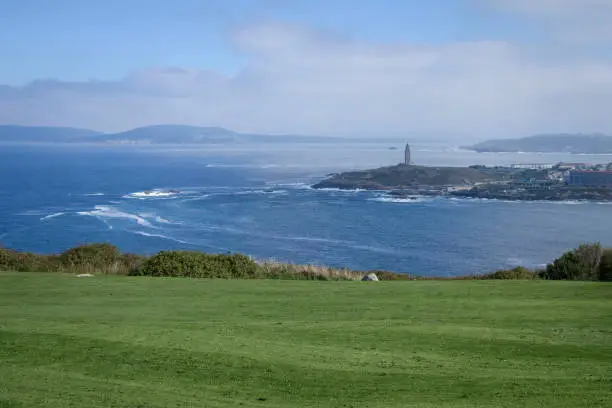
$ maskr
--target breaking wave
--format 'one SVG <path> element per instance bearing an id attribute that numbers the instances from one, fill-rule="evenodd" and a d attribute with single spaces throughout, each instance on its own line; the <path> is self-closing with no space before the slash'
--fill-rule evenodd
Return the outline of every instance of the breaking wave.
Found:
<path id="1" fill-rule="evenodd" d="M 152 190 L 148 191 L 141 191 L 128 194 L 124 195 L 123 198 L 141 199 L 154 198 L 172 198 L 176 197 L 179 193 L 178 191 L 158 190 Z"/>
<path id="2" fill-rule="evenodd" d="M 156 213 L 152 212 L 142 212 L 138 213 L 138 215 L 143 218 L 147 219 L 151 219 L 155 220 L 155 222 L 163 224 L 180 224 L 169 220 L 157 215 Z"/>
<path id="3" fill-rule="evenodd" d="M 268 183 L 266 184 L 281 188 L 285 188 L 295 190 L 313 190 L 313 189 L 310 184 L 303 182 L 295 182 L 293 183 Z"/>
<path id="4" fill-rule="evenodd" d="M 413 204 L 420 203 L 430 201 L 422 197 L 418 197 L 402 198 L 386 196 L 380 196 L 378 197 L 370 198 L 369 201 L 373 201 L 387 203 L 392 203 Z"/>
<path id="5" fill-rule="evenodd" d="M 230 194 L 233 195 L 251 195 L 280 194 L 286 194 L 288 190 L 276 189 L 269 189 L 265 190 L 259 189 L 255 189 L 257 190 L 250 190 L 238 191 Z"/>
<path id="6" fill-rule="evenodd" d="M 155 216 L 155 220 L 159 223 L 168 224 L 173 224 L 175 223 L 164 218 L 159 216 Z"/>
<path id="7" fill-rule="evenodd" d="M 160 234 L 155 234 L 149 233 L 142 231 L 129 231 L 135 234 L 148 237 L 159 238 L 173 241 L 184 244 L 189 244 L 188 242 L 178 239 L 166 235 Z"/>
<path id="8" fill-rule="evenodd" d="M 103 219 L 111 218 L 126 219 L 132 220 L 136 222 L 140 225 L 152 228 L 155 228 L 151 223 L 144 218 L 138 215 L 122 212 L 112 207 L 108 206 L 95 206 L 93 211 L 83 211 L 76 213 L 80 215 L 96 217 L 96 218 Z"/>
<path id="9" fill-rule="evenodd" d="M 45 217 L 40 218 L 40 221 L 43 221 L 54 218 L 61 216 L 65 214 L 64 212 L 59 212 L 57 213 L 56 213 L 44 216 Z"/>

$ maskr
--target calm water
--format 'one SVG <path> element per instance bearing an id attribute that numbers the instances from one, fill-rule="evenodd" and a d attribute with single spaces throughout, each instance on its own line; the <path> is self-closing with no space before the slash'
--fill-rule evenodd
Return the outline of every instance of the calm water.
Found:
<path id="1" fill-rule="evenodd" d="M 381 193 L 369 192 L 313 191 L 307 185 L 332 171 L 392 164 L 401 160 L 402 150 L 390 150 L 389 145 L 371 144 L 309 146 L 265 146 L 233 148 L 133 148 L 35 147 L 0 146 L 0 242 L 11 248 L 47 253 L 57 252 L 81 243 L 108 241 L 125 251 L 151 253 L 163 249 L 194 249 L 214 252 L 237 251 L 255 256 L 299 263 L 313 263 L 364 269 L 384 269 L 422 274 L 449 275 L 488 271 L 503 267 L 540 265 L 581 242 L 597 240 L 612 246 L 612 205 L 592 203 L 520 203 L 433 198 L 412 202 L 388 199 Z M 413 156 L 417 162 L 430 165 L 505 164 L 518 162 L 555 162 L 561 160 L 611 162 L 611 157 L 510 154 L 480 154 L 458 151 L 450 146 L 421 144 L 413 147 Z M 151 189 L 179 189 L 181 193 L 174 196 L 142 197 L 140 193 Z"/>

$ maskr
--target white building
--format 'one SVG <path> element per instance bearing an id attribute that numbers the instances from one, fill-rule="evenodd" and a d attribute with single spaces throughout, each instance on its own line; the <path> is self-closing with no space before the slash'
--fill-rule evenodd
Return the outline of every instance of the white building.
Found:
<path id="1" fill-rule="evenodd" d="M 510 167 L 514 169 L 532 169 L 537 170 L 550 169 L 554 167 L 556 165 L 549 163 L 527 163 L 523 164 L 511 164 Z"/>

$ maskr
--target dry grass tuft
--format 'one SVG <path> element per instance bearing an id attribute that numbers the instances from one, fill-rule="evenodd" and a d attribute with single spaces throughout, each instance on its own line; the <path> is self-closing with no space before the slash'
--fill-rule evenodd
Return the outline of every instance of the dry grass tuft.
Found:
<path id="1" fill-rule="evenodd" d="M 345 268 L 335 268 L 326 266 L 314 265 L 299 265 L 279 262 L 274 260 L 267 260 L 265 261 L 257 261 L 258 265 L 262 268 L 264 276 L 272 278 L 298 279 L 315 280 L 361 280 L 364 274 L 356 271 L 352 271 Z"/>

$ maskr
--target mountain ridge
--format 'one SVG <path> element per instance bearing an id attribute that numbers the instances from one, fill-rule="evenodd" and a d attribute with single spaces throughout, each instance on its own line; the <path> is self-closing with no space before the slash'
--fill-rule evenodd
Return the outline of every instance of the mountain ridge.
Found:
<path id="1" fill-rule="evenodd" d="M 345 139 L 340 137 L 300 135 L 278 135 L 236 132 L 222 127 L 167 124 L 141 126 L 125 131 L 113 133 L 98 132 L 93 130 L 67 127 L 37 126 L 9 125 L 0 125 L 0 142 L 10 142 L 15 143 L 24 142 L 69 143 L 129 144 L 201 144 L 263 142 L 325 142 Z"/>

